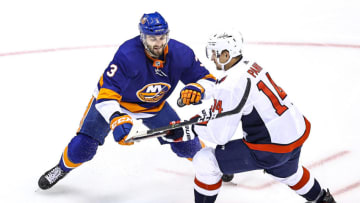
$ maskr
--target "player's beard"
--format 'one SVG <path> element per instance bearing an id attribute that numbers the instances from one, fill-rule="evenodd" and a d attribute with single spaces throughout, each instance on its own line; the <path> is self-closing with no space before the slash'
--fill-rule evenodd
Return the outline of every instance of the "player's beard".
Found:
<path id="1" fill-rule="evenodd" d="M 156 46 L 156 45 L 152 47 L 149 47 L 149 51 L 152 56 L 152 57 L 157 58 L 158 58 L 163 55 L 165 45 L 164 47 L 164 45 L 162 46 Z"/>

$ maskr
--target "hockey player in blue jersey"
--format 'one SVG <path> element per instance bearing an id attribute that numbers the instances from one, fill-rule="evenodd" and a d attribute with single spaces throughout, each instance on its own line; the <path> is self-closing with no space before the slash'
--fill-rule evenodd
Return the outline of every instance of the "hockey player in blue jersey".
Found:
<path id="1" fill-rule="evenodd" d="M 113 59 L 104 72 L 99 81 L 82 120 L 76 135 L 65 148 L 58 164 L 40 177 L 38 184 L 41 189 L 49 189 L 73 169 L 92 159 L 96 153 L 99 146 L 103 145 L 105 138 L 111 130 L 115 141 L 122 145 L 133 145 L 124 142 L 133 125 L 132 119 L 141 119 L 147 127 L 154 128 L 168 125 L 170 121 L 181 120 L 177 114 L 166 101 L 175 88 L 179 81 L 187 85 L 182 90 L 187 92 L 182 97 L 187 104 L 196 103 L 204 94 L 205 87 L 216 80 L 202 65 L 193 52 L 188 46 L 173 39 L 169 39 L 169 30 L 167 22 L 159 13 L 143 14 L 139 24 L 140 35 L 123 43 L 117 51 Z M 177 156 L 191 159 L 202 147 L 198 138 L 183 142 L 171 143 L 159 138 L 160 144 L 170 144 L 172 150 Z M 172 139 L 177 139 L 177 132 L 167 136 Z"/>

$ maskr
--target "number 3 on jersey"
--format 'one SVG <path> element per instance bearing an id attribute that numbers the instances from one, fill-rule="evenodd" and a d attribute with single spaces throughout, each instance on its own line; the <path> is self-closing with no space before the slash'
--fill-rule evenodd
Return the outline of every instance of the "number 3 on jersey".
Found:
<path id="1" fill-rule="evenodd" d="M 106 72 L 108 77 L 113 77 L 118 69 L 118 67 L 114 64 L 112 64 L 107 72 Z"/>
<path id="2" fill-rule="evenodd" d="M 264 93 L 269 99 L 271 101 L 272 105 L 274 108 L 276 113 L 280 116 L 289 108 L 286 106 L 281 104 L 279 98 L 282 100 L 284 100 L 285 99 L 287 95 L 280 87 L 276 85 L 270 76 L 269 73 L 266 73 L 267 78 L 276 91 L 277 93 L 277 95 L 274 94 L 266 85 L 263 81 L 259 81 L 257 84 L 258 89 Z"/>

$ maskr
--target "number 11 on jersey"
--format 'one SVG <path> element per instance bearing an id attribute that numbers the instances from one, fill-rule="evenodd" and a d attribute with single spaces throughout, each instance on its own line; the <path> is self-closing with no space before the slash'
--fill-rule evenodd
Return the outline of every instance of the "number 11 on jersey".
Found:
<path id="1" fill-rule="evenodd" d="M 270 76 L 269 73 L 266 73 L 267 78 L 276 91 L 277 93 L 277 95 L 274 94 L 270 89 L 263 81 L 259 81 L 257 84 L 258 89 L 264 93 L 269 99 L 271 101 L 272 105 L 274 108 L 276 113 L 280 116 L 289 108 L 286 106 L 281 104 L 279 99 L 283 100 L 285 99 L 287 95 L 283 90 L 283 89 L 276 85 Z"/>

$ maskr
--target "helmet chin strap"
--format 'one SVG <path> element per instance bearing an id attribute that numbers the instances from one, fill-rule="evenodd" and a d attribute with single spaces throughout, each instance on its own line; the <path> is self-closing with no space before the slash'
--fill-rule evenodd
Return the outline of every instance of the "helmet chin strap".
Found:
<path id="1" fill-rule="evenodd" d="M 222 71 L 227 71 L 225 69 L 225 65 L 226 65 L 231 61 L 232 57 L 230 56 L 228 60 L 224 63 L 221 63 L 219 60 L 219 58 L 216 58 L 217 62 L 220 66 Z"/>

